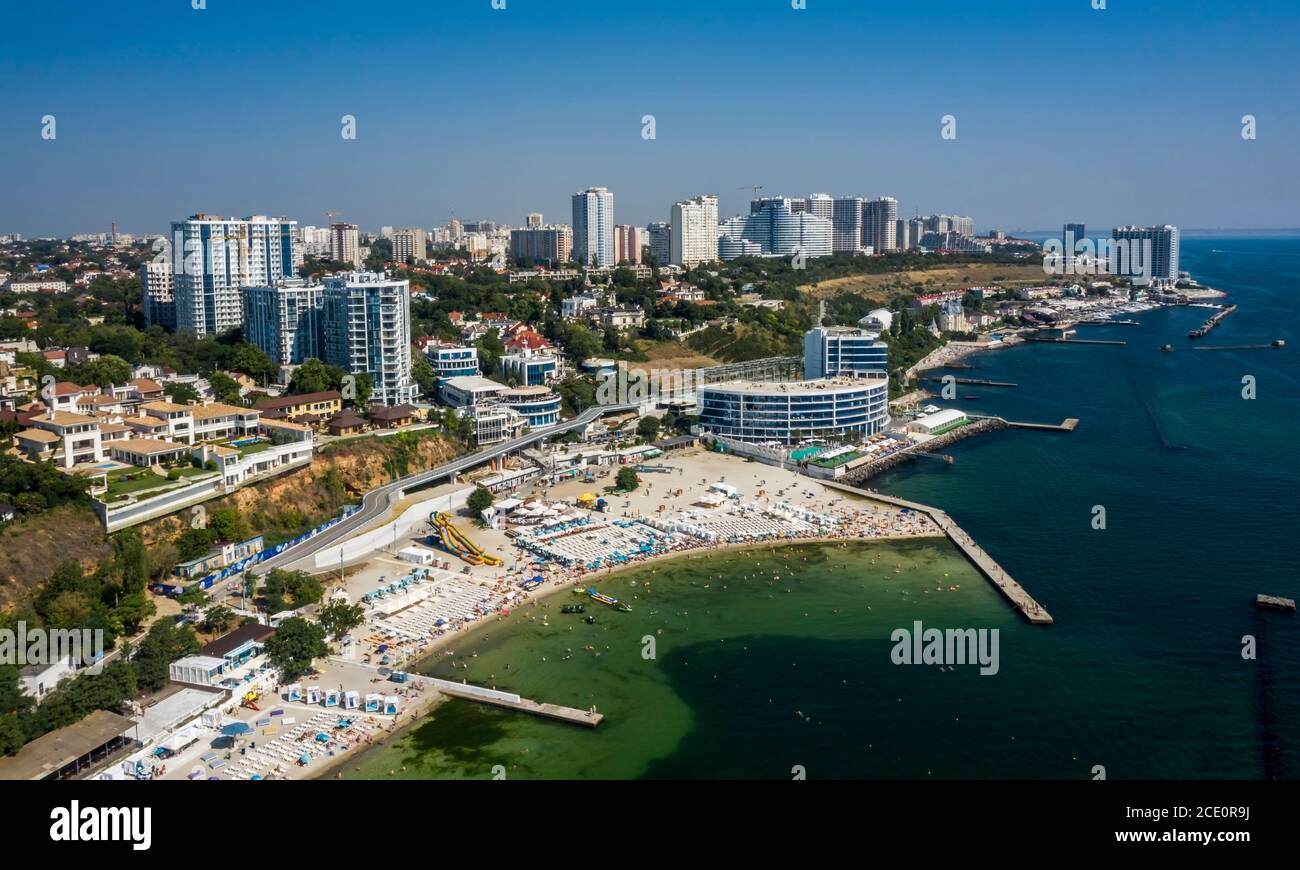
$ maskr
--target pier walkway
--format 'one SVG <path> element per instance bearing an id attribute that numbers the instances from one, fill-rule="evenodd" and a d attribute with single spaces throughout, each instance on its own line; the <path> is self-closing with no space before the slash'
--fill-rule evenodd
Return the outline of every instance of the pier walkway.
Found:
<path id="1" fill-rule="evenodd" d="M 593 710 L 581 710 L 560 705 L 536 702 L 522 697 L 517 694 L 408 672 L 408 680 L 432 687 L 442 694 L 539 716 L 594 728 L 603 720 L 603 715 Z M 330 657 L 332 662 L 372 672 L 379 676 L 379 667 L 338 657 Z"/>
<path id="2" fill-rule="evenodd" d="M 821 480 L 821 484 L 861 497 L 899 507 L 903 507 L 928 515 L 945 534 L 1003 595 L 1026 620 L 1033 624 L 1053 624 L 1053 619 L 1049 613 L 954 521 L 943 511 L 931 506 L 873 492 L 869 492 L 833 481 Z"/>

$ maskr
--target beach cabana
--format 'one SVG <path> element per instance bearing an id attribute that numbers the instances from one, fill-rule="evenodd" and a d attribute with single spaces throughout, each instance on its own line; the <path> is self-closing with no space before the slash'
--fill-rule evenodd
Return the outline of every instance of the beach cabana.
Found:
<path id="1" fill-rule="evenodd" d="M 371 712 L 378 713 L 383 703 L 383 696 L 378 694 L 367 694 L 365 697 L 364 710 L 369 713 Z"/>
<path id="2" fill-rule="evenodd" d="M 340 703 L 340 692 L 338 689 L 330 688 L 325 690 L 324 705 L 326 707 L 337 707 Z"/>
<path id="3" fill-rule="evenodd" d="M 311 704 L 320 704 L 322 697 L 322 691 L 320 686 L 308 686 L 306 690 L 306 703 Z"/>
<path id="4" fill-rule="evenodd" d="M 386 696 L 383 700 L 383 713 L 387 715 L 397 715 L 400 707 L 400 698 L 397 696 Z"/>
<path id="5" fill-rule="evenodd" d="M 348 710 L 357 709 L 360 704 L 360 696 L 358 692 L 354 691 L 346 691 L 343 697 L 343 709 Z"/>
<path id="6" fill-rule="evenodd" d="M 291 701 L 301 701 L 303 697 L 302 685 L 298 683 L 294 683 L 289 685 L 286 690 L 286 700 Z"/>

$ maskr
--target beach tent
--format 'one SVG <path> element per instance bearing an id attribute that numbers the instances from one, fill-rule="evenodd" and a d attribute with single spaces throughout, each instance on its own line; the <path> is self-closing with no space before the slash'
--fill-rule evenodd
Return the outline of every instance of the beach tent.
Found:
<path id="1" fill-rule="evenodd" d="M 379 712 L 383 701 L 383 696 L 378 694 L 366 694 L 364 701 L 364 708 L 366 712 Z"/>
<path id="2" fill-rule="evenodd" d="M 294 683 L 287 687 L 285 696 L 287 701 L 301 701 L 303 697 L 302 686 L 300 683 Z"/>
<path id="3" fill-rule="evenodd" d="M 400 699 L 398 696 L 386 696 L 383 700 L 383 713 L 389 715 L 395 715 L 399 713 Z"/>
<path id="4" fill-rule="evenodd" d="M 348 710 L 357 709 L 360 704 L 360 696 L 358 692 L 354 691 L 348 691 L 344 693 L 343 704 L 344 709 Z"/>
<path id="5" fill-rule="evenodd" d="M 322 692 L 320 686 L 308 686 L 306 692 L 306 703 L 311 704 L 317 704 L 321 702 L 322 696 Z"/>
<path id="6" fill-rule="evenodd" d="M 340 693 L 338 689 L 331 688 L 325 690 L 324 705 L 326 707 L 335 707 L 339 705 L 340 701 Z"/>

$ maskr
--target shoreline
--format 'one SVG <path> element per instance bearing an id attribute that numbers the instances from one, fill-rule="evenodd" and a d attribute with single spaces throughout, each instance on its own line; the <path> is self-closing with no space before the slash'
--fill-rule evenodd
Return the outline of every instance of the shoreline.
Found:
<path id="1" fill-rule="evenodd" d="M 885 535 L 860 538 L 825 536 L 767 541 L 726 543 L 711 547 L 671 552 L 636 562 L 611 567 L 597 577 L 594 572 L 589 578 L 550 584 L 535 591 L 527 603 L 533 606 L 559 593 L 601 583 L 619 574 L 638 569 L 656 567 L 686 558 L 705 557 L 698 550 L 712 552 L 736 552 L 760 549 L 763 544 L 772 549 L 800 545 L 822 546 L 836 544 L 843 547 L 915 540 L 948 540 L 946 534 L 937 529 L 933 533 Z M 424 700 L 397 717 L 382 742 L 357 746 L 334 758 L 302 779 L 344 778 L 342 768 L 404 736 L 430 713 L 453 698 L 435 690 Z M 503 622 L 505 618 L 499 614 L 495 620 L 482 619 L 459 631 L 436 638 L 421 652 L 419 657 L 404 665 L 405 669 L 416 672 L 454 641 L 472 639 L 496 623 Z M 863 493 L 861 498 L 879 504 L 869 494 Z"/>

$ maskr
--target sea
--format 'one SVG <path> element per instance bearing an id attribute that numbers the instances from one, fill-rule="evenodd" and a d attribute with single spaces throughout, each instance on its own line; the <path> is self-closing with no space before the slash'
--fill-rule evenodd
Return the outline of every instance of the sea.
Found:
<path id="1" fill-rule="evenodd" d="M 536 700 L 599 710 L 606 718 L 595 730 L 453 700 L 382 747 L 373 748 L 343 769 L 344 778 L 472 778 L 1267 779 L 1300 777 L 1300 617 L 1256 608 L 1258 592 L 1300 599 L 1300 305 L 1300 238 L 1183 239 L 1182 267 L 1203 283 L 1228 292 L 1240 309 L 1204 339 L 1185 338 L 1211 311 L 1191 306 L 1131 314 L 1141 325 L 1080 326 L 1079 337 L 1124 341 L 1123 345 L 1028 344 L 968 357 L 974 369 L 953 374 L 1017 384 L 1013 387 L 958 387 L 954 408 L 1036 422 L 1081 421 L 1073 433 L 1009 430 L 969 438 L 945 450 L 954 462 L 916 461 L 871 481 L 877 490 L 942 507 L 1052 613 L 1054 625 L 1027 625 L 948 542 L 937 540 L 764 548 L 683 558 L 611 576 L 600 588 L 633 604 L 632 614 L 587 605 L 596 622 L 559 612 L 565 595 L 490 623 L 421 667 L 427 673 L 513 691 Z M 896 631 L 920 628 L 997 630 L 997 667 L 895 663 Z M 1264 345 L 1285 339 L 1285 349 L 1197 350 L 1222 345 Z"/>

